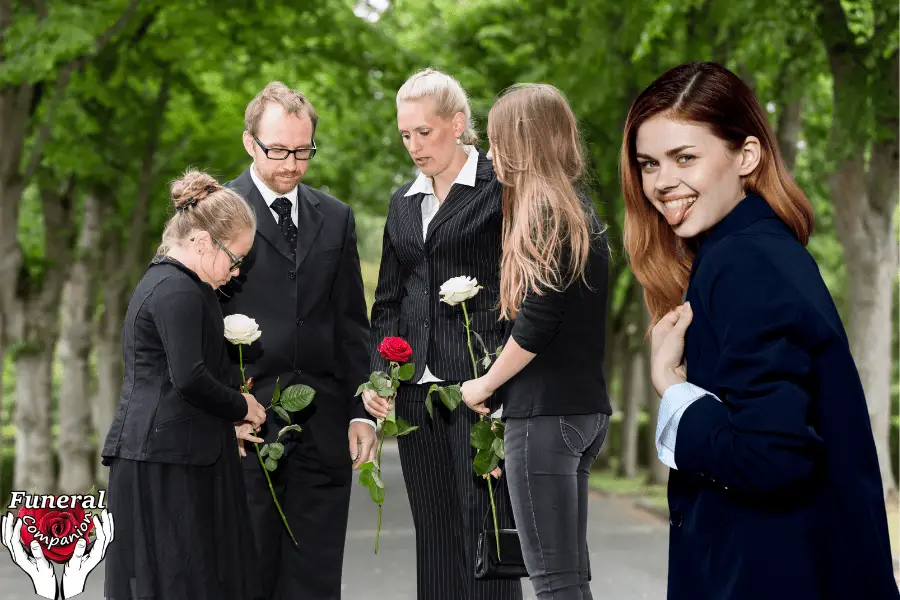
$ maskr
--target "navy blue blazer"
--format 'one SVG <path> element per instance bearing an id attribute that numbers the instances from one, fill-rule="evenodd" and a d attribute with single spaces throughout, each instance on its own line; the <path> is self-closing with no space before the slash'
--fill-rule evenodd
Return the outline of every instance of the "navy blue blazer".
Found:
<path id="1" fill-rule="evenodd" d="M 805 600 L 900 599 L 894 580 L 881 478 L 863 389 L 839 315 L 814 260 L 761 196 L 750 194 L 702 239 L 693 265 L 687 295 L 695 315 L 686 335 L 685 353 L 688 381 L 717 395 L 721 402 L 707 395 L 691 405 L 682 416 L 676 437 L 675 464 L 669 481 L 670 531 L 669 600 Z"/>

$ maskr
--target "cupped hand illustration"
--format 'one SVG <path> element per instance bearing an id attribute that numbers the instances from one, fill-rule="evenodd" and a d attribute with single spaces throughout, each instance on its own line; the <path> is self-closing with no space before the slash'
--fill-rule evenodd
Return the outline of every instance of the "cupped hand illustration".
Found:
<path id="1" fill-rule="evenodd" d="M 38 596 L 52 600 L 56 600 L 58 596 L 57 580 L 53 566 L 45 556 L 41 547 L 37 540 L 32 541 L 29 554 L 22 541 L 21 532 L 23 521 L 11 513 L 7 513 L 0 523 L 0 531 L 2 531 L 2 543 L 9 551 L 14 562 L 31 578 L 35 592 Z"/>
<path id="2" fill-rule="evenodd" d="M 71 598 L 83 592 L 87 577 L 97 566 L 105 556 L 109 544 L 114 536 L 114 523 L 112 515 L 105 508 L 99 515 L 93 515 L 94 530 L 96 534 L 96 538 L 90 550 L 86 552 L 87 540 L 83 538 L 76 545 L 72 556 L 65 566 L 62 579 L 62 590 L 64 599 Z"/>

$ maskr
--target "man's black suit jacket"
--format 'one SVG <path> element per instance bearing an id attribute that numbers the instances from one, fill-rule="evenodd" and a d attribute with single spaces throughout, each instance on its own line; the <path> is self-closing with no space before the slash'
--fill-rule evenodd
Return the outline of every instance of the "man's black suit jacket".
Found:
<path id="1" fill-rule="evenodd" d="M 369 377 L 370 345 L 369 326 L 358 253 L 353 212 L 348 205 L 316 189 L 300 184 L 298 191 L 298 229 L 296 258 L 292 258 L 289 246 L 275 219 L 255 184 L 248 168 L 237 179 L 225 185 L 241 194 L 255 208 L 258 224 L 257 236 L 237 276 L 221 291 L 223 314 L 243 314 L 256 320 L 262 333 L 260 339 L 243 349 L 246 376 L 254 378 L 253 394 L 262 405 L 269 406 L 278 377 L 282 389 L 297 383 L 305 383 L 317 390 L 313 405 L 293 417 L 313 439 L 325 462 L 335 467 L 350 466 L 347 429 L 352 418 L 369 418 L 359 398 L 353 398 L 357 387 Z M 270 411 L 263 434 L 270 442 L 285 424 Z"/>

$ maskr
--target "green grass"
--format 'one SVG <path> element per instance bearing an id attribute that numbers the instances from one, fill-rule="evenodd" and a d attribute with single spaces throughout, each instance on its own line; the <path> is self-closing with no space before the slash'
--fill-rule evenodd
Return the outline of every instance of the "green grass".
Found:
<path id="1" fill-rule="evenodd" d="M 665 484 L 647 485 L 646 480 L 646 472 L 642 470 L 636 478 L 621 478 L 616 476 L 614 468 L 592 471 L 590 478 L 590 487 L 602 490 L 618 495 L 637 498 L 642 497 L 656 505 L 663 507 L 667 507 L 666 490 Z"/>

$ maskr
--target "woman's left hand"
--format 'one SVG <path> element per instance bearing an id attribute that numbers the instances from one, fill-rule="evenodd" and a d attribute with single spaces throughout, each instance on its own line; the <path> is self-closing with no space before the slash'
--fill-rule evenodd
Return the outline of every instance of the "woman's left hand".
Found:
<path id="1" fill-rule="evenodd" d="M 494 391 L 485 385 L 482 377 L 464 382 L 461 387 L 462 396 L 464 401 L 469 408 L 480 415 L 489 415 L 491 411 L 485 404 Z"/>
<path id="2" fill-rule="evenodd" d="M 238 444 L 239 453 L 241 457 L 246 457 L 246 452 L 244 446 L 244 440 L 257 443 L 264 443 L 263 439 L 253 435 L 254 431 L 254 427 L 252 423 L 244 423 L 234 426 Z"/>
<path id="3" fill-rule="evenodd" d="M 686 382 L 686 368 L 683 361 L 683 357 L 686 331 L 692 319 L 692 311 L 689 303 L 685 303 L 665 315 L 651 330 L 651 378 L 658 395 L 662 396 L 669 386 Z"/>

